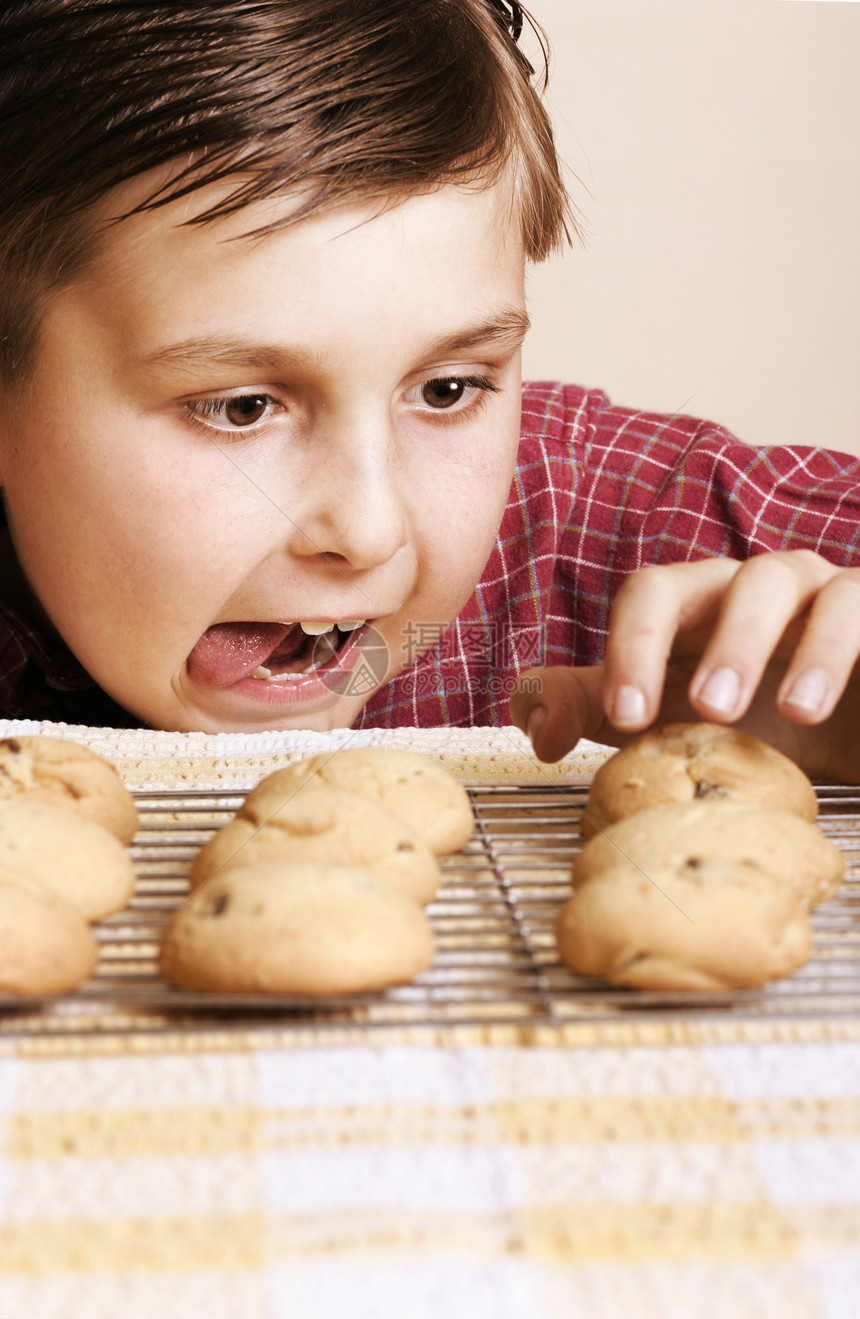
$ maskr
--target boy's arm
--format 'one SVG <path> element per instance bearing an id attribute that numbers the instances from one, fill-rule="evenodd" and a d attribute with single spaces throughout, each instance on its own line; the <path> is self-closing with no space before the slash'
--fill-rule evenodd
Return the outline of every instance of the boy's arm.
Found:
<path id="1" fill-rule="evenodd" d="M 758 554 L 744 562 L 722 558 L 649 567 L 629 575 L 615 598 L 603 665 L 586 668 L 557 667 L 532 671 L 540 677 L 539 690 L 519 690 L 511 700 L 512 720 L 531 736 L 537 755 L 544 760 L 558 760 L 582 737 L 617 745 L 656 721 L 702 719 L 736 724 L 785 751 L 813 777 L 860 783 L 860 568 L 840 568 L 808 550 Z"/>

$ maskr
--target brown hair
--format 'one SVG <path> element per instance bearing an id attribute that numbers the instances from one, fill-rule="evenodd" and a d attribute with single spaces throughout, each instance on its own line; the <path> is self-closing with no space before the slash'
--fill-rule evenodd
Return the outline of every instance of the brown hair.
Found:
<path id="1" fill-rule="evenodd" d="M 5 172 L 0 197 L 0 379 L 20 382 L 35 358 L 43 298 L 78 275 L 94 252 L 91 211 L 112 187 L 157 166 L 188 160 L 165 187 L 136 209 L 156 207 L 212 182 L 237 176 L 237 186 L 227 199 L 194 219 L 202 223 L 258 199 L 311 183 L 310 199 L 284 223 L 357 196 L 395 197 L 450 182 L 490 184 L 509 168 L 528 258 L 540 261 L 569 234 L 572 223 L 547 116 L 526 64 L 501 20 L 504 8 L 490 0 L 20 0 L 6 1 L 0 19 L 0 137 Z"/>

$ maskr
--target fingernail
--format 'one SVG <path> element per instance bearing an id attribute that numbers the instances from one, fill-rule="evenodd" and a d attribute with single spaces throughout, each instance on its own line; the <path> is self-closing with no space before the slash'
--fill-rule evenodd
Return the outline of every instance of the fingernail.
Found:
<path id="1" fill-rule="evenodd" d="M 810 713 L 816 713 L 822 706 L 828 693 L 829 685 L 826 675 L 821 670 L 812 670 L 800 675 L 791 686 L 787 695 L 784 699 L 784 703 L 803 711 Z"/>
<path id="2" fill-rule="evenodd" d="M 545 708 L 541 706 L 537 706 L 532 709 L 527 720 L 526 733 L 530 740 L 534 749 L 538 733 L 546 717 L 547 712 Z"/>
<path id="3" fill-rule="evenodd" d="M 732 713 L 738 704 L 741 692 L 741 684 L 739 676 L 735 670 L 728 668 L 721 668 L 712 672 L 703 686 L 697 694 L 699 699 L 713 710 L 727 715 Z"/>
<path id="4" fill-rule="evenodd" d="M 633 725 L 638 726 L 644 722 L 646 717 L 646 704 L 643 692 L 638 688 L 632 685 L 623 685 L 616 691 L 612 706 L 611 717 L 613 723 L 617 726 Z"/>

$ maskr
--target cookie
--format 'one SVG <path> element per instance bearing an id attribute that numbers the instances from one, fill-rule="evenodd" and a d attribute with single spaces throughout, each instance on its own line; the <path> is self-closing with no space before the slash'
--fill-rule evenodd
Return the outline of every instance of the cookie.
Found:
<path id="1" fill-rule="evenodd" d="M 748 801 L 780 807 L 810 821 L 817 817 L 817 801 L 810 781 L 794 762 L 765 743 L 732 727 L 704 723 L 660 725 L 641 735 L 607 760 L 594 776 L 582 822 L 582 831 L 587 837 L 636 812 L 667 802 L 714 801 Z"/>
<path id="2" fill-rule="evenodd" d="M 26 794 L 0 804 L 0 868 L 52 892 L 75 906 L 88 921 L 98 919 L 124 908 L 134 891 L 135 877 L 130 856 L 118 839 L 97 823 L 63 807 L 33 800 Z"/>
<path id="3" fill-rule="evenodd" d="M 845 870 L 845 854 L 814 825 L 784 810 L 739 803 L 699 801 L 686 804 L 666 804 L 625 818 L 588 842 L 574 862 L 573 886 L 601 876 L 629 858 L 649 874 L 650 868 L 662 862 L 686 871 L 695 869 L 696 860 L 739 861 L 772 874 L 784 887 L 789 888 L 805 908 L 833 899 L 839 889 Z"/>
<path id="4" fill-rule="evenodd" d="M 827 848 L 819 849 L 809 836 L 823 838 L 813 827 L 786 812 L 704 803 L 663 805 L 627 818 L 588 842 L 574 864 L 574 894 L 561 910 L 555 931 L 561 959 L 575 972 L 646 990 L 732 990 L 755 987 L 791 973 L 809 958 L 811 936 L 806 908 L 811 892 L 819 895 L 833 885 L 835 866 L 825 878 L 825 868 L 833 863 Z"/>
<path id="5" fill-rule="evenodd" d="M 247 803 L 263 818 L 270 818 L 305 784 L 310 782 L 357 793 L 377 801 L 409 824 L 435 855 L 444 855 L 461 849 L 473 834 L 474 820 L 468 796 L 460 782 L 436 761 L 414 752 L 384 748 L 348 748 L 336 752 L 319 754 L 292 764 L 266 777 L 248 794 Z"/>
<path id="6" fill-rule="evenodd" d="M 269 861 L 356 865 L 370 870 L 380 879 L 422 904 L 432 901 L 440 883 L 440 872 L 435 857 L 410 827 L 371 798 L 326 787 L 314 787 L 312 783 L 286 801 L 271 818 L 260 812 L 260 801 L 243 804 L 232 821 L 219 831 L 197 854 L 188 879 L 193 892 L 223 867 Z"/>
<path id="7" fill-rule="evenodd" d="M 52 893 L 25 882 L 0 867 L 0 994 L 54 994 L 70 990 L 93 974 L 98 958 L 98 946 L 92 932 L 80 911 Z"/>
<path id="8" fill-rule="evenodd" d="M 695 877 L 659 865 L 645 879 L 633 868 L 598 882 L 592 881 L 578 888 L 563 909 L 556 930 L 560 957 L 575 973 L 642 990 L 669 991 L 728 991 L 756 987 L 789 974 L 806 962 L 810 951 L 809 918 L 792 893 L 766 874 L 749 875 L 741 863 L 706 861 Z"/>
<path id="9" fill-rule="evenodd" d="M 23 794 L 30 800 L 66 807 L 106 828 L 125 844 L 130 842 L 138 827 L 138 816 L 134 802 L 115 768 L 107 761 L 81 744 L 69 740 L 38 736 L 0 739 L 0 802 L 19 799 Z"/>
<path id="10" fill-rule="evenodd" d="M 423 910 L 409 897 L 380 882 L 370 871 L 356 867 L 267 863 L 224 870 L 196 892 L 164 928 L 161 949 L 161 971 L 168 980 L 183 988 L 207 991 L 294 994 L 321 996 L 369 991 L 409 981 L 432 965 L 434 944 L 431 926 Z"/>

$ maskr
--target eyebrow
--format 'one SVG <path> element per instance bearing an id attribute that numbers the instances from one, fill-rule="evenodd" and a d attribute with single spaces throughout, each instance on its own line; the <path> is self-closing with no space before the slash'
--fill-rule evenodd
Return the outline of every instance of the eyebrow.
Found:
<path id="1" fill-rule="evenodd" d="M 503 342 L 510 342 L 512 347 L 521 343 L 530 327 L 529 317 L 523 309 L 511 307 L 504 310 L 481 323 L 437 340 L 430 346 L 427 357 L 441 357 L 486 343 Z"/>
<path id="2" fill-rule="evenodd" d="M 315 356 L 302 349 L 287 349 L 273 345 L 257 344 L 241 339 L 199 336 L 161 347 L 141 360 L 143 366 L 221 367 L 228 366 L 252 369 L 275 370 L 286 361 L 308 365 Z M 521 308 L 511 307 L 502 309 L 485 320 L 434 341 L 422 354 L 423 359 L 440 358 L 487 343 L 509 343 L 512 348 L 521 343 L 530 327 L 529 317 Z"/>

